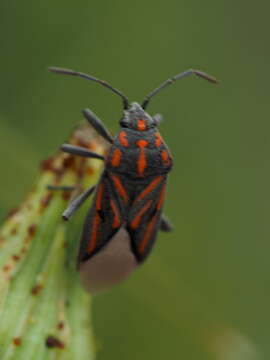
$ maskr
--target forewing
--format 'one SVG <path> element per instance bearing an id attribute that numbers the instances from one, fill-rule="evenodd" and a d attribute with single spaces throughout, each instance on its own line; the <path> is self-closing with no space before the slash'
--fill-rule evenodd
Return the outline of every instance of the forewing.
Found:
<path id="1" fill-rule="evenodd" d="M 136 197 L 128 215 L 127 230 L 130 235 L 132 249 L 139 262 L 143 262 L 149 254 L 152 248 L 156 238 L 157 232 L 159 229 L 164 198 L 166 187 L 166 176 L 159 176 L 152 180 Z"/>
<path id="2" fill-rule="evenodd" d="M 124 209 L 122 205 L 121 206 L 112 188 L 112 182 L 104 172 L 98 185 L 92 206 L 88 212 L 85 220 L 81 242 L 80 246 L 78 262 L 87 260 L 106 244 L 119 229 L 123 222 L 123 217 Z"/>

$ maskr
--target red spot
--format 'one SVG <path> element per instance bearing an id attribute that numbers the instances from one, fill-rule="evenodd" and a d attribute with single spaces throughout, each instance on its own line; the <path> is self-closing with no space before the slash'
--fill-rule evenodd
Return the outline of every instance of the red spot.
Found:
<path id="1" fill-rule="evenodd" d="M 157 219 L 157 214 L 153 216 L 151 220 L 147 226 L 144 236 L 139 246 L 139 252 L 142 254 L 144 251 L 149 241 L 155 227 Z"/>
<path id="2" fill-rule="evenodd" d="M 137 140 L 137 145 L 139 148 L 143 148 L 147 146 L 148 144 L 148 142 L 146 140 L 142 139 L 138 141 Z"/>
<path id="3" fill-rule="evenodd" d="M 122 184 L 120 179 L 115 175 L 111 175 L 111 177 L 118 192 L 123 199 L 125 203 L 127 203 L 129 199 L 125 189 Z"/>
<path id="4" fill-rule="evenodd" d="M 93 221 L 92 228 L 91 238 L 90 239 L 88 249 L 87 248 L 88 253 L 92 253 L 94 250 L 96 246 L 97 239 L 97 235 L 101 219 L 98 213 L 96 213 L 96 214 Z"/>
<path id="5" fill-rule="evenodd" d="M 50 348 L 56 348 L 63 349 L 65 348 L 65 344 L 60 340 L 57 338 L 53 336 L 48 336 L 46 340 L 46 346 Z"/>
<path id="6" fill-rule="evenodd" d="M 126 147 L 130 146 L 129 145 L 127 138 L 127 135 L 125 131 L 121 131 L 119 134 L 119 141 L 121 144 L 122 145 Z"/>
<path id="7" fill-rule="evenodd" d="M 141 139 L 142 140 L 137 141 L 137 145 L 140 149 L 140 151 L 137 163 L 137 168 L 139 176 L 143 176 L 144 171 L 147 165 L 145 154 L 145 150 L 144 149 L 148 144 L 149 143 L 145 140 Z"/>
<path id="8" fill-rule="evenodd" d="M 120 227 L 120 216 L 119 211 L 114 201 L 111 198 L 110 203 L 110 204 L 114 214 L 114 220 L 112 226 L 114 228 L 116 228 Z"/>
<path id="9" fill-rule="evenodd" d="M 143 131 L 146 130 L 146 124 L 144 119 L 138 119 L 137 122 L 137 128 L 139 131 Z"/>
<path id="10" fill-rule="evenodd" d="M 169 165 L 170 163 L 169 155 L 167 151 L 165 150 L 164 149 L 161 153 L 161 157 L 163 162 L 165 165 Z"/>
<path id="11" fill-rule="evenodd" d="M 96 208 L 97 210 L 101 210 L 102 206 L 101 205 L 102 198 L 104 190 L 104 185 L 102 182 L 99 186 L 96 199 Z"/>
<path id="12" fill-rule="evenodd" d="M 149 200 L 140 210 L 131 223 L 131 227 L 132 229 L 136 229 L 140 224 L 142 217 L 150 207 L 152 203 L 152 200 Z"/>
<path id="13" fill-rule="evenodd" d="M 21 346 L 22 342 L 21 338 L 17 337 L 13 339 L 13 344 L 16 346 Z"/>
<path id="14" fill-rule="evenodd" d="M 144 189 L 136 199 L 136 201 L 140 201 L 141 200 L 146 196 L 152 191 L 153 191 L 160 182 L 161 181 L 163 177 L 161 176 L 156 177 L 145 189 Z"/>
<path id="15" fill-rule="evenodd" d="M 160 147 L 162 143 L 162 139 L 160 133 L 158 132 L 155 133 L 156 138 L 155 143 L 156 147 Z"/>
<path id="16" fill-rule="evenodd" d="M 168 161 L 168 154 L 166 150 L 163 150 L 161 153 L 162 160 L 165 162 Z"/>
<path id="17" fill-rule="evenodd" d="M 164 200 L 166 188 L 166 184 L 164 184 L 161 191 L 159 199 L 157 205 L 157 210 L 161 210 Z"/>
<path id="18" fill-rule="evenodd" d="M 111 160 L 111 165 L 114 167 L 118 167 L 120 165 L 122 153 L 120 149 L 116 148 L 113 153 Z"/>

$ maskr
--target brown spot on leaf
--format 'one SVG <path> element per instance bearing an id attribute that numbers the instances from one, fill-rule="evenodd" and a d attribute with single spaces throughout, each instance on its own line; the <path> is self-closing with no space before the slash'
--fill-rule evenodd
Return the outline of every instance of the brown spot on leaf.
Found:
<path id="1" fill-rule="evenodd" d="M 54 174 L 58 177 L 61 177 L 62 176 L 64 172 L 64 168 L 62 167 L 58 167 L 60 168 L 54 168 L 54 172 L 53 170 Z"/>
<path id="2" fill-rule="evenodd" d="M 38 284 L 34 286 L 31 290 L 32 295 L 36 296 L 41 290 L 42 290 L 43 286 L 39 284 Z"/>
<path id="3" fill-rule="evenodd" d="M 40 165 L 41 169 L 41 170 L 48 171 L 53 171 L 54 169 L 53 165 L 54 159 L 53 157 L 49 157 L 49 158 L 42 161 Z"/>
<path id="4" fill-rule="evenodd" d="M 19 209 L 18 207 L 16 208 L 11 209 L 9 212 L 8 212 L 6 217 L 7 219 L 11 217 L 17 213 Z"/>
<path id="5" fill-rule="evenodd" d="M 80 161 L 79 166 L 78 164 L 77 174 L 80 179 L 85 173 L 85 166 L 87 159 L 85 158 L 81 158 Z"/>
<path id="6" fill-rule="evenodd" d="M 23 343 L 22 342 L 21 338 L 17 337 L 13 339 L 13 342 L 15 346 L 19 346 Z"/>
<path id="7" fill-rule="evenodd" d="M 63 196 L 63 200 L 67 201 L 70 200 L 71 196 L 71 193 L 73 192 L 69 191 L 63 191 L 62 198 Z"/>
<path id="8" fill-rule="evenodd" d="M 29 236 L 24 239 L 24 244 L 27 245 L 28 245 L 30 241 L 30 237 Z"/>
<path id="9" fill-rule="evenodd" d="M 18 262 L 20 260 L 20 256 L 15 254 L 15 255 L 12 256 L 12 259 L 16 262 Z"/>
<path id="10" fill-rule="evenodd" d="M 86 172 L 86 174 L 90 176 L 93 175 L 94 171 L 92 167 L 87 167 Z"/>
<path id="11" fill-rule="evenodd" d="M 8 265 L 4 265 L 2 269 L 3 269 L 4 272 L 7 272 L 11 270 L 11 266 L 7 264 Z"/>
<path id="12" fill-rule="evenodd" d="M 63 321 L 61 321 L 57 324 L 57 328 L 60 330 L 64 329 L 65 325 Z"/>
<path id="13" fill-rule="evenodd" d="M 63 167 L 67 169 L 68 168 L 73 168 L 74 166 L 75 158 L 71 156 L 69 156 L 65 158 L 63 162 Z"/>
<path id="14" fill-rule="evenodd" d="M 10 233 L 12 234 L 10 235 L 16 235 L 18 231 L 18 226 L 17 225 L 13 228 L 12 228 Z"/>
<path id="15" fill-rule="evenodd" d="M 89 144 L 90 143 L 84 140 L 84 139 L 80 137 L 81 138 L 77 138 L 76 141 L 76 145 L 79 146 L 86 148 L 88 148 L 93 147 Z"/>
<path id="16" fill-rule="evenodd" d="M 46 208 L 49 204 L 52 198 L 52 193 L 49 193 L 43 197 L 40 201 L 40 204 L 42 208 Z"/>
<path id="17" fill-rule="evenodd" d="M 63 342 L 54 336 L 48 336 L 46 340 L 46 346 L 50 348 L 55 348 L 64 349 L 65 345 Z"/>
<path id="18" fill-rule="evenodd" d="M 28 230 L 29 237 L 30 236 L 34 236 L 34 235 L 36 232 L 37 228 L 36 224 L 32 224 L 28 227 L 27 231 Z"/>
<path id="19" fill-rule="evenodd" d="M 24 246 L 21 250 L 21 254 L 22 254 L 26 253 L 27 249 L 28 248 Z"/>

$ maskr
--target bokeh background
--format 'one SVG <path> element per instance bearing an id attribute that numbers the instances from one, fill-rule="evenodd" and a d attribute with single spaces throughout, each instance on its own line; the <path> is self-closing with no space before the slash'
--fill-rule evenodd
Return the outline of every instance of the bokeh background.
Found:
<path id="1" fill-rule="evenodd" d="M 143 96 L 168 77 L 191 67 L 199 68 L 218 77 L 221 82 L 218 87 L 194 77 L 182 80 L 156 97 L 148 108 L 150 113 L 161 112 L 167 120 L 161 124 L 161 131 L 175 158 L 174 170 L 170 177 L 166 211 L 174 223 L 175 231 L 171 234 L 160 234 L 152 256 L 127 282 L 93 299 L 94 322 L 99 352 L 98 358 L 103 360 L 172 359 L 201 359 L 231 360 L 270 359 L 270 281 L 269 268 L 270 246 L 270 171 L 269 70 L 269 2 L 265 0 L 255 2 L 240 0 L 216 1 L 212 0 L 198 1 L 191 0 L 143 1 L 106 0 L 100 1 L 19 1 L 1 0 L 0 7 L 1 80 L 0 85 L 0 153 L 1 171 L 0 214 L 2 220 L 7 211 L 21 201 L 36 179 L 40 160 L 54 152 L 81 119 L 80 110 L 88 106 L 97 113 L 112 131 L 117 131 L 121 108 L 121 100 L 101 86 L 75 78 L 58 76 L 47 72 L 46 67 L 53 65 L 74 68 L 108 80 L 134 100 L 140 101 Z"/>

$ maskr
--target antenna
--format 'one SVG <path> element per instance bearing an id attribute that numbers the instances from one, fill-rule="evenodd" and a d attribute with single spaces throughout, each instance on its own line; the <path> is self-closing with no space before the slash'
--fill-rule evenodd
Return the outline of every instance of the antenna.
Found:
<path id="1" fill-rule="evenodd" d="M 111 86 L 110 84 L 103 80 L 101 80 L 90 75 L 69 69 L 54 67 L 49 67 L 48 70 L 55 73 L 66 75 L 76 76 L 90 80 L 96 82 L 109 89 L 122 98 L 123 102 L 124 109 L 128 109 L 129 107 L 129 103 L 128 98 L 117 89 Z"/>
<path id="2" fill-rule="evenodd" d="M 168 79 L 146 96 L 143 101 L 142 106 L 143 109 L 146 109 L 147 106 L 152 97 L 153 97 L 169 85 L 173 84 L 176 81 L 183 78 L 188 76 L 194 74 L 200 77 L 213 83 L 218 83 L 217 79 L 199 70 L 190 69 L 186 71 L 176 75 L 173 77 Z"/>

